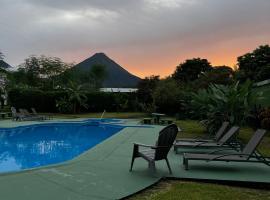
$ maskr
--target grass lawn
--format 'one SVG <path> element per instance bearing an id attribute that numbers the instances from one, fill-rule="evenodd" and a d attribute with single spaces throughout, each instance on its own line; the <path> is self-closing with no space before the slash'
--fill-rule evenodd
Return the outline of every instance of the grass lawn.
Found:
<path id="1" fill-rule="evenodd" d="M 131 200 L 232 200 L 270 200 L 270 190 L 262 190 L 231 186 L 215 184 L 205 183 L 192 182 L 182 181 L 177 181 L 171 180 L 173 181 L 163 181 L 154 186 L 150 189 L 147 190 L 128 199 Z"/>
<path id="2" fill-rule="evenodd" d="M 164 199 L 174 200 L 178 199 L 185 200 L 207 200 L 211 199 L 220 200 L 236 199 L 241 200 L 263 200 L 270 199 L 270 191 L 266 190 L 261 190 L 230 186 L 224 185 L 204 183 L 181 181 L 175 181 L 165 180 L 167 181 L 162 181 L 156 185 L 144 191 L 129 198 L 131 200 L 166 200 Z M 191 137 L 202 136 L 205 134 L 205 130 L 199 122 L 191 120 L 181 120 L 175 122 L 183 131 L 179 133 L 178 137 Z M 147 115 L 143 113 L 106 113 L 104 117 L 107 118 L 142 118 Z M 261 144 L 259 148 L 262 153 L 267 156 L 270 156 L 270 134 L 269 131 Z M 244 142 L 248 141 L 252 134 L 253 130 L 249 128 L 245 127 L 241 129 L 239 136 Z M 89 114 L 69 115 L 56 115 L 56 117 L 76 118 L 79 117 L 100 117 L 102 113 L 93 113 Z"/>

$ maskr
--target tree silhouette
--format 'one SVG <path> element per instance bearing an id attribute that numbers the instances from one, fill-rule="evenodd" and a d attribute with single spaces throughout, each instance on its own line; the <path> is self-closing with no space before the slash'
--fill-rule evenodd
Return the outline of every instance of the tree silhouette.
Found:
<path id="1" fill-rule="evenodd" d="M 4 56 L 4 55 L 0 50 L 0 60 L 3 60 Z"/>
<path id="2" fill-rule="evenodd" d="M 191 59 L 189 59 L 182 63 L 178 66 L 177 67 L 175 71 L 172 75 L 173 78 L 178 81 L 182 82 L 186 82 L 193 81 L 199 78 L 202 73 L 206 72 L 211 70 L 212 68 L 211 64 L 209 63 L 207 59 L 195 58 Z"/>
<path id="3" fill-rule="evenodd" d="M 243 80 L 249 79 L 257 81 L 261 81 L 270 78 L 269 68 L 270 64 L 270 46 L 268 45 L 264 45 L 260 46 L 252 52 L 250 53 L 245 54 L 237 58 L 239 68 L 238 77 L 239 80 Z"/>

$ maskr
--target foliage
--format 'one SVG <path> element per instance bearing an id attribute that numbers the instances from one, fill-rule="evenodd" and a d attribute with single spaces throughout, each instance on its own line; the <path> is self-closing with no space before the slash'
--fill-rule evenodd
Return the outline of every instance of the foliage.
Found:
<path id="1" fill-rule="evenodd" d="M 180 91 L 178 85 L 174 79 L 169 78 L 159 82 L 153 93 L 153 96 L 154 102 L 158 112 L 169 113 L 174 113 L 178 111 L 180 107 Z"/>
<path id="2" fill-rule="evenodd" d="M 53 89 L 57 86 L 56 84 L 58 76 L 62 73 L 67 69 L 71 67 L 71 64 L 67 64 L 63 62 L 62 62 L 60 58 L 52 57 L 47 57 L 43 55 L 39 56 L 31 56 L 24 61 L 19 67 L 17 71 L 11 73 L 10 81 L 12 81 L 11 85 L 12 84 L 21 84 L 28 85 L 32 87 L 36 87 L 48 90 L 49 89 Z"/>
<path id="3" fill-rule="evenodd" d="M 242 125 L 245 121 L 246 117 L 248 116 L 252 106 L 255 105 L 257 98 L 252 92 L 252 84 L 249 80 L 244 84 L 239 86 L 239 82 L 229 86 L 219 85 L 212 85 L 207 89 L 201 90 L 197 93 L 193 93 L 191 102 L 192 114 L 199 119 L 204 120 L 202 121 L 210 132 L 214 132 L 220 126 L 223 121 L 229 121 L 231 125 Z"/>
<path id="4" fill-rule="evenodd" d="M 73 113 L 79 112 L 80 111 L 80 107 L 88 108 L 88 106 L 86 102 L 87 100 L 86 92 L 82 87 L 82 85 L 76 85 L 75 83 L 71 82 L 69 82 L 69 84 L 67 88 L 66 89 L 68 96 L 68 100 L 72 105 L 73 109 Z"/>
<path id="5" fill-rule="evenodd" d="M 4 55 L 0 50 L 0 60 L 3 60 L 4 59 Z"/>
<path id="6" fill-rule="evenodd" d="M 193 59 L 189 59 L 182 63 L 178 66 L 177 67 L 175 71 L 172 75 L 172 77 L 176 80 L 180 82 L 188 82 L 193 81 L 199 78 L 203 73 L 211 70 L 212 68 L 211 64 L 209 63 L 207 59 L 195 58 Z"/>
<path id="7" fill-rule="evenodd" d="M 93 88 L 98 88 L 102 87 L 103 82 L 108 74 L 107 75 L 106 67 L 103 65 L 93 65 L 90 69 L 89 74 L 90 80 L 90 84 L 91 84 L 95 87 Z"/>
<path id="8" fill-rule="evenodd" d="M 247 115 L 246 120 L 247 124 L 255 130 L 259 128 L 261 128 L 261 119 L 260 115 L 263 110 L 264 110 L 262 106 L 260 105 L 254 105 L 251 109 L 249 114 Z"/>
<path id="9" fill-rule="evenodd" d="M 153 93 L 155 89 L 160 81 L 160 80 L 159 76 L 149 76 L 151 77 L 147 77 L 141 80 L 138 85 L 138 92 L 137 90 L 138 98 L 139 102 L 146 105 L 152 105 L 153 103 Z"/>
<path id="10" fill-rule="evenodd" d="M 139 103 L 139 106 L 140 110 L 148 114 L 150 114 L 156 111 L 157 109 L 155 104 L 153 103 L 155 102 L 153 102 L 149 104 L 143 103 Z"/>
<path id="11" fill-rule="evenodd" d="M 56 106 L 57 108 L 60 113 L 72 113 L 73 111 L 73 106 L 72 104 L 67 97 L 63 97 L 58 100 L 56 100 Z"/>
<path id="12" fill-rule="evenodd" d="M 270 79 L 270 62 L 269 60 L 269 64 L 266 65 L 261 67 L 261 68 L 256 77 L 256 80 L 261 81 L 265 80 Z"/>
<path id="13" fill-rule="evenodd" d="M 269 67 L 270 63 L 270 46 L 268 45 L 262 45 L 264 46 L 260 46 L 252 52 L 250 53 L 245 54 L 237 58 L 238 61 L 239 71 L 237 75 L 238 79 L 241 81 L 248 79 L 257 81 L 261 81 L 266 79 L 270 79 Z"/>
<path id="14" fill-rule="evenodd" d="M 69 98 L 68 90 L 62 90 L 44 91 L 36 88 L 22 87 L 16 87 L 18 88 L 13 88 L 8 91 L 9 105 L 13 106 L 17 108 L 24 108 L 29 109 L 34 106 L 39 112 L 58 112 L 63 110 L 59 109 L 59 100 L 65 100 L 67 104 L 72 104 L 72 111 L 67 112 L 73 112 L 73 105 Z M 80 111 L 77 106 L 77 111 L 86 112 L 102 112 L 105 110 L 109 112 L 124 111 L 137 111 L 141 109 L 137 100 L 137 93 L 109 93 L 94 91 L 87 91 L 83 94 L 87 97 L 84 103 L 88 105 L 87 107 L 80 106 Z M 121 106 L 124 105 L 124 107 Z"/>
<path id="15" fill-rule="evenodd" d="M 196 80 L 192 83 L 191 83 L 193 87 L 197 89 L 200 88 L 207 88 L 210 84 L 229 85 L 233 83 L 233 79 L 234 73 L 233 69 L 227 66 L 216 66 L 218 67 L 213 67 L 211 70 L 204 73 Z"/>
<path id="16" fill-rule="evenodd" d="M 270 107 L 270 84 L 266 84 L 268 85 L 258 86 L 260 87 L 255 87 L 254 86 L 253 91 L 255 95 L 259 95 L 263 97 L 263 98 L 258 99 L 258 104 L 262 105 L 262 107 Z"/>
<path id="17" fill-rule="evenodd" d="M 270 108 L 266 108 L 264 109 L 260 112 L 259 117 L 261 124 L 260 124 L 262 128 L 270 130 Z"/>
<path id="18" fill-rule="evenodd" d="M 55 112 L 57 111 L 56 106 L 56 100 L 61 98 L 67 95 L 65 92 L 61 91 L 43 91 L 39 89 L 35 88 L 31 88 L 27 87 L 23 88 L 22 87 L 19 87 L 11 89 L 8 92 L 8 97 L 9 105 L 13 106 L 17 108 L 24 108 L 29 109 L 32 107 L 36 108 L 37 111 L 42 112 Z"/>

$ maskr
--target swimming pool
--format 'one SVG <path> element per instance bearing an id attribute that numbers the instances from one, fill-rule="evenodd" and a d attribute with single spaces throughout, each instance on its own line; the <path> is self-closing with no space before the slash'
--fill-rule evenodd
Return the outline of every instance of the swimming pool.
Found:
<path id="1" fill-rule="evenodd" d="M 72 159 L 77 156 L 90 149 L 99 143 L 123 129 L 123 126 L 94 123 L 86 122 L 88 123 L 58 123 L 26 126 L 22 127 L 0 129 L 0 172 L 9 172 L 16 171 L 54 164 L 55 164 Z"/>

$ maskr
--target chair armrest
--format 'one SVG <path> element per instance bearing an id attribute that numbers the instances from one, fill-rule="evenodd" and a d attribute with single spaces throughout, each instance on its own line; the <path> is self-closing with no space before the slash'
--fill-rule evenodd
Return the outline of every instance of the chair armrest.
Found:
<path id="1" fill-rule="evenodd" d="M 144 147 L 155 148 L 157 146 L 143 144 L 139 143 L 134 143 L 134 146 L 140 146 Z"/>
<path id="2" fill-rule="evenodd" d="M 234 150 L 236 149 L 233 148 L 224 148 L 226 149 L 221 149 L 212 151 L 205 154 L 213 154 L 218 153 L 223 151 Z"/>
<path id="3" fill-rule="evenodd" d="M 229 154 L 219 155 L 211 159 L 208 160 L 210 161 L 214 160 L 228 156 L 235 156 L 233 155 L 240 156 L 250 156 L 250 154 L 234 153 L 236 154 Z"/>
<path id="4" fill-rule="evenodd" d="M 201 142 L 192 146 L 194 148 L 202 145 L 205 144 L 210 143 L 208 142 Z"/>
<path id="5" fill-rule="evenodd" d="M 146 147 L 154 149 L 163 148 L 169 148 L 166 146 L 157 146 L 149 145 L 138 143 L 134 143 L 134 146 L 139 146 Z"/>

